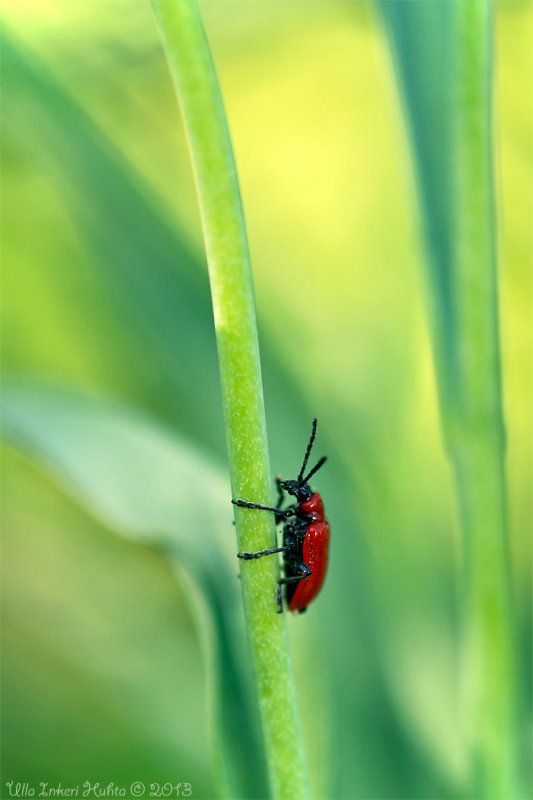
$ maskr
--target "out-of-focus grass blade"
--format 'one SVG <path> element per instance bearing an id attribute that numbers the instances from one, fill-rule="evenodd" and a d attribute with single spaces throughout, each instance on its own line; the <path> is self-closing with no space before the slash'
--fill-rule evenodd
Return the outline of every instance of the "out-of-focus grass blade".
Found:
<path id="1" fill-rule="evenodd" d="M 4 144 L 31 154 L 31 160 L 44 166 L 44 172 L 66 200 L 89 252 L 91 267 L 97 274 L 106 303 L 112 302 L 121 318 L 126 318 L 123 327 L 131 341 L 127 343 L 135 354 L 130 359 L 131 368 L 137 361 L 140 379 L 137 383 L 151 386 L 156 405 L 170 415 L 184 421 L 190 431 L 205 441 L 216 441 L 218 431 L 222 430 L 221 414 L 215 413 L 218 390 L 215 346 L 206 272 L 200 261 L 183 243 L 180 233 L 169 224 L 153 191 L 127 162 L 102 130 L 32 54 L 21 47 L 4 32 L 2 54 L 4 92 L 3 103 L 5 119 Z M 115 352 L 123 356 L 123 341 L 110 342 L 108 357 L 112 359 Z M 71 271 L 73 265 L 54 265 L 54 270 Z M 5 344 L 8 354 L 15 343 L 9 336 Z M 6 270 L 13 270 L 7 249 Z M 20 221 L 11 227 L 15 231 L 24 223 Z M 7 159 L 11 147 L 4 147 Z"/>
<path id="2" fill-rule="evenodd" d="M 500 380 L 491 125 L 492 3 L 447 2 L 407 3 L 393 1 L 381 3 L 390 31 L 414 144 L 423 214 L 429 247 L 429 295 L 445 440 L 455 476 L 463 532 L 465 569 L 461 606 L 461 622 L 463 630 L 462 687 L 463 732 L 469 755 L 469 792 L 475 797 L 514 797 L 518 794 L 514 762 L 516 757 L 514 647 L 509 591 L 510 585 L 505 496 L 503 421 Z"/>
<path id="3" fill-rule="evenodd" d="M 263 768 L 250 701 L 243 632 L 240 622 L 240 602 L 233 544 L 229 490 L 221 474 L 205 455 L 173 433 L 124 408 L 65 389 L 27 382 L 4 386 L 3 401 L 4 438 L 48 468 L 91 514 L 122 535 L 153 545 L 185 572 L 207 654 L 212 707 L 210 711 L 215 719 L 215 753 L 217 776 L 225 795 L 245 797 L 263 796 Z M 249 732 L 242 738 L 243 726 Z"/>
<path id="4" fill-rule="evenodd" d="M 456 381 L 454 329 L 456 312 L 453 297 L 453 226 L 451 133 L 453 122 L 453 97 L 450 80 L 454 11 L 452 2 L 439 0 L 429 3 L 417 2 L 411 3 L 383 0 L 381 7 L 390 32 L 418 166 L 418 177 L 427 238 L 431 256 L 427 263 L 431 290 L 429 296 L 432 309 L 433 337 L 441 400 L 449 414 L 453 406 Z"/>

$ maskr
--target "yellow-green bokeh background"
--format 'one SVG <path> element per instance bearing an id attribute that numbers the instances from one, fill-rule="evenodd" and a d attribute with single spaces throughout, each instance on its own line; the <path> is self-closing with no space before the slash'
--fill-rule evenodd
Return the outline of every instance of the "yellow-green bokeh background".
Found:
<path id="1" fill-rule="evenodd" d="M 333 531 L 331 569 L 322 597 L 304 618 L 289 621 L 317 797 L 431 797 L 457 794 L 463 770 L 455 698 L 459 529 L 452 481 L 443 450 L 427 318 L 423 239 L 409 144 L 386 37 L 376 8 L 365 2 L 208 1 L 201 4 L 223 91 L 236 156 L 251 250 L 264 367 L 265 395 L 272 464 L 287 477 L 296 471 L 312 415 L 320 418 L 319 448 L 331 458 L 320 479 Z M 4 53 L 3 216 L 3 371 L 54 379 L 136 406 L 196 441 L 223 465 L 225 454 L 215 352 L 197 204 L 182 126 L 149 3 L 142 0 L 6 0 L 3 4 L 4 31 L 39 79 L 20 79 Z M 4 452 L 4 781 L 191 781 L 195 797 L 213 797 L 203 665 L 198 638 L 182 585 L 156 551 L 124 540 L 89 516 L 44 469 L 7 445 Z M 495 123 L 501 330 L 510 527 L 521 660 L 528 659 L 529 648 L 531 481 L 531 421 L 532 3 L 503 1 L 496 9 Z M 151 224 L 152 215 L 185 246 L 174 262 Z M 63 118 L 57 92 L 76 108 L 76 122 Z M 523 707 L 530 707 L 526 667 L 522 687 Z M 100 173 L 95 171 L 91 139 L 102 156 Z"/>

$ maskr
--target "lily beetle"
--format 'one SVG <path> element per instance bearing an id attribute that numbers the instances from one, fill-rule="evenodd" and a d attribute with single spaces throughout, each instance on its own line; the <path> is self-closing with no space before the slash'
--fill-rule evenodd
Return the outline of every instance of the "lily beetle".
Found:
<path id="1" fill-rule="evenodd" d="M 320 590 L 324 581 L 327 568 L 330 532 L 329 524 L 325 517 L 324 505 L 319 493 L 313 491 L 307 482 L 326 462 L 326 457 L 322 457 L 308 474 L 304 475 L 316 435 L 317 420 L 313 419 L 311 433 L 298 479 L 283 481 L 280 477 L 276 478 L 278 500 L 276 508 L 233 498 L 232 503 L 239 507 L 274 512 L 276 524 L 283 522 L 283 546 L 252 553 L 245 552 L 237 554 L 239 558 L 248 560 L 283 552 L 283 565 L 284 575 L 279 581 L 276 593 L 276 601 L 279 613 L 283 610 L 282 589 L 285 585 L 285 600 L 289 610 L 298 613 L 303 613 Z M 297 500 L 283 510 L 285 492 Z"/>

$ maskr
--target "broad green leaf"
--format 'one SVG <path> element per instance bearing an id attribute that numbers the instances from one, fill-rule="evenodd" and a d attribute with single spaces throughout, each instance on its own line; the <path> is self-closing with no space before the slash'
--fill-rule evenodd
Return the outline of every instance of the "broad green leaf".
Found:
<path id="1" fill-rule="evenodd" d="M 148 544 L 168 557 L 187 577 L 188 593 L 196 610 L 209 665 L 210 695 L 216 732 L 215 761 L 223 792 L 243 797 L 256 796 L 262 773 L 245 665 L 247 661 L 243 635 L 229 489 L 222 472 L 207 457 L 179 436 L 120 406 L 57 387 L 19 383 L 5 386 L 3 409 L 5 438 L 51 471 L 91 514 L 122 535 Z"/>
<path id="2" fill-rule="evenodd" d="M 148 783 L 170 779 L 191 781 L 196 797 L 214 797 L 207 718 L 204 712 L 205 669 L 192 615 L 187 612 L 182 580 L 178 584 L 169 562 L 152 548 L 116 535 L 85 512 L 47 473 L 6 444 L 2 448 L 2 781 L 23 780 L 39 790 L 41 780 L 52 786 L 81 786 L 86 780 L 129 786 L 135 780 Z"/>

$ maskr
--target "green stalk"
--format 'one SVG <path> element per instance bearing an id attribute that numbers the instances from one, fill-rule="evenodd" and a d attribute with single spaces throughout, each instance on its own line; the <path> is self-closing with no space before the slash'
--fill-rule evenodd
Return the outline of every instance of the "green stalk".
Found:
<path id="1" fill-rule="evenodd" d="M 206 247 L 215 323 L 233 496 L 265 504 L 271 504 L 271 482 L 251 270 L 239 188 L 230 139 L 215 69 L 196 0 L 152 0 L 185 123 L 194 169 Z M 272 793 L 275 798 L 304 798 L 308 796 L 308 779 L 290 662 L 285 617 L 276 613 L 275 590 L 279 574 L 277 558 L 266 558 L 240 563 L 245 614 L 251 645 Z M 275 532 L 273 514 L 235 508 L 235 517 L 239 551 L 256 551 L 274 546 Z"/>
<path id="2" fill-rule="evenodd" d="M 458 124 L 455 137 L 455 299 L 458 332 L 457 343 L 458 394 L 457 415 L 450 429 L 449 445 L 460 501 L 464 542 L 463 620 L 463 710 L 467 745 L 470 756 L 470 793 L 475 798 L 516 798 L 518 789 L 514 763 L 516 759 L 515 722 L 516 669 L 506 511 L 503 415 L 501 393 L 495 242 L 491 100 L 492 24 L 490 2 L 459 0 L 456 5 L 457 45 L 456 103 Z"/>

